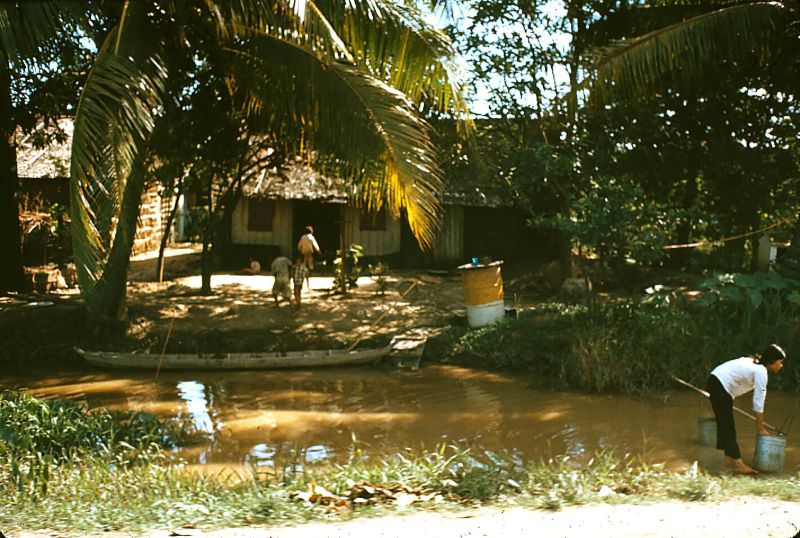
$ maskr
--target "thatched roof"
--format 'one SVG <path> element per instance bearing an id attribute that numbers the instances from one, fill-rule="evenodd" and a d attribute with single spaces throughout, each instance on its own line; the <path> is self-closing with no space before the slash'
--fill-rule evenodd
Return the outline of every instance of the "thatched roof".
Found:
<path id="1" fill-rule="evenodd" d="M 352 194 L 352 187 L 343 179 L 324 175 L 314 170 L 301 158 L 279 169 L 266 170 L 258 177 L 245 185 L 243 193 L 247 196 L 272 198 L 290 200 L 310 200 L 341 203 L 346 203 Z M 72 118 L 61 118 L 57 122 L 68 138 L 64 143 L 54 143 L 43 149 L 34 148 L 33 135 L 17 134 L 17 156 L 18 176 L 24 178 L 49 178 L 68 177 L 69 170 L 73 122 Z M 440 200 L 443 205 L 457 205 L 487 207 L 507 207 L 512 205 L 502 193 L 492 191 L 485 187 L 452 185 L 441 195 Z"/>
<path id="2" fill-rule="evenodd" d="M 283 167 L 279 170 L 275 169 L 265 170 L 260 177 L 246 184 L 244 188 L 244 195 L 254 197 L 278 198 L 289 200 L 311 200 L 346 203 L 353 190 L 344 179 L 324 176 L 301 161 L 296 162 Z"/>
<path id="3" fill-rule="evenodd" d="M 16 134 L 18 176 L 22 178 L 61 178 L 69 176 L 71 145 L 73 130 L 73 118 L 60 118 L 57 123 L 66 136 L 66 140 L 62 143 L 54 142 L 43 148 L 38 148 L 34 143 L 38 138 L 36 133 L 25 134 L 19 129 Z M 55 133 L 55 128 L 51 127 L 46 131 L 50 134 Z"/>
<path id="4" fill-rule="evenodd" d="M 247 184 L 244 189 L 244 195 L 252 197 L 260 197 L 291 200 L 310 200 L 328 202 L 346 203 L 353 188 L 343 179 L 324 176 L 307 165 L 299 161 L 278 171 L 274 169 L 264 172 L 260 178 Z M 473 187 L 468 190 L 448 190 L 440 195 L 440 200 L 443 205 L 459 205 L 485 207 L 506 207 L 510 205 L 500 194 L 489 192 L 486 188 Z"/>

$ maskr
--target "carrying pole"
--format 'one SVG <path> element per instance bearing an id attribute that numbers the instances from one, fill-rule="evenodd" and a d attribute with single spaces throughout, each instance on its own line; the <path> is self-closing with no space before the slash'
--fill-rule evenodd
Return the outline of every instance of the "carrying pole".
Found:
<path id="1" fill-rule="evenodd" d="M 672 375 L 672 379 L 683 385 L 692 389 L 708 398 L 710 396 L 708 392 L 697 387 L 681 379 L 676 376 Z M 757 417 L 752 414 L 737 407 L 733 405 L 733 410 L 734 410 L 747 417 L 753 420 L 757 420 Z M 764 426 L 772 430 L 781 435 L 786 435 L 783 431 L 768 423 L 764 421 Z"/>

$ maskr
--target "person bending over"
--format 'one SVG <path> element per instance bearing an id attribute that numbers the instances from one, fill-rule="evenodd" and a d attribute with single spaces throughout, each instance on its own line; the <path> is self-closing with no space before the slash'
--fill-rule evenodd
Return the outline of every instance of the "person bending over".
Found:
<path id="1" fill-rule="evenodd" d="M 732 466 L 734 472 L 744 474 L 757 474 L 755 470 L 743 462 L 737 441 L 733 413 L 733 399 L 753 390 L 753 410 L 756 417 L 758 433 L 768 435 L 764 420 L 764 406 L 767 389 L 768 372 L 777 373 L 782 369 L 786 355 L 783 349 L 776 344 L 769 344 L 760 355 L 742 357 L 727 361 L 715 367 L 710 373 L 706 385 L 716 420 L 717 434 L 717 443 L 716 448 L 724 451 L 726 465 Z"/>
<path id="2" fill-rule="evenodd" d="M 280 299 L 285 297 L 291 304 L 292 296 L 290 289 L 290 274 L 292 266 L 291 260 L 287 257 L 283 256 L 279 256 L 271 263 L 271 270 L 274 276 L 274 280 L 272 293 L 276 306 L 279 305 Z"/>

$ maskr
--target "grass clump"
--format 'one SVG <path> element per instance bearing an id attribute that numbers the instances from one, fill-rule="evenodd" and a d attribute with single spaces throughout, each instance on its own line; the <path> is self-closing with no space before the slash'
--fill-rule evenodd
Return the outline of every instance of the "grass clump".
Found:
<path id="1" fill-rule="evenodd" d="M 41 400 L 20 392 L 6 391 L 0 393 L 0 460 L 7 462 L 0 471 L 0 487 L 10 494 L 15 491 L 31 494 L 46 489 L 58 467 L 64 464 L 82 462 L 88 458 L 99 457 L 117 465 L 123 465 L 148 458 L 160 449 L 174 447 L 183 442 L 184 432 L 178 425 L 166 422 L 153 415 L 145 413 L 113 412 L 104 409 L 90 410 L 85 403 L 59 400 Z"/>
<path id="2" fill-rule="evenodd" d="M 519 456 L 511 452 L 496 452 L 461 444 L 440 444 L 434 451 L 414 451 L 409 449 L 387 458 L 377 466 L 357 458 L 346 466 L 337 466 L 318 478 L 332 484 L 332 492 L 349 495 L 356 483 L 379 484 L 386 486 L 391 490 L 400 487 L 409 487 L 420 493 L 422 497 L 447 499 L 458 502 L 463 500 L 478 501 L 487 501 L 519 488 L 519 481 L 524 480 L 524 464 Z"/>

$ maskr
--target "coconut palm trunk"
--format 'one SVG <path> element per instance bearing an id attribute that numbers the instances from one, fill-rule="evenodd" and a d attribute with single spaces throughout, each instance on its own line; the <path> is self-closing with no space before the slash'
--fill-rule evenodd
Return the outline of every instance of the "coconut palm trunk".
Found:
<path id="1" fill-rule="evenodd" d="M 123 334 L 127 323 L 127 277 L 140 209 L 140 203 L 145 184 L 142 167 L 138 165 L 126 183 L 117 226 L 103 274 L 96 288 L 95 300 L 87 304 L 89 308 L 90 324 L 96 336 L 108 339 L 113 339 Z"/>
<path id="2" fill-rule="evenodd" d="M 21 231 L 19 223 L 19 208 L 17 195 L 19 187 L 19 181 L 16 163 L 15 128 L 11 112 L 10 81 L 11 74 L 7 64 L 0 65 L 0 260 L 0 292 L 21 291 L 23 280 L 23 273 L 21 251 Z"/>

